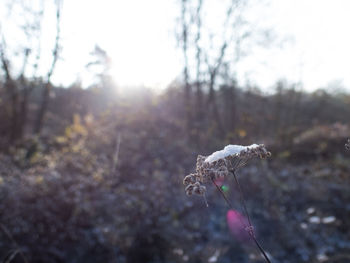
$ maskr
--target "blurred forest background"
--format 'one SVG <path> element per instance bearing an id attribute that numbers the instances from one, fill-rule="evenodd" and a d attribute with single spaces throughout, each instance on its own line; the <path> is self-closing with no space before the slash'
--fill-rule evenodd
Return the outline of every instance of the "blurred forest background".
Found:
<path id="1" fill-rule="evenodd" d="M 227 206 L 213 186 L 208 185 L 208 209 L 200 197 L 186 197 L 182 181 L 184 176 L 194 171 L 197 154 L 207 155 L 229 144 L 241 144 L 264 143 L 273 156 L 268 160 L 252 162 L 238 172 L 258 238 L 274 262 L 350 262 L 350 152 L 343 147 L 350 135 L 350 93 L 324 89 L 306 92 L 300 84 L 280 80 L 267 92 L 254 85 L 239 85 L 235 74 L 237 61 L 248 52 L 245 47 L 253 42 L 263 46 L 272 41 L 273 29 L 265 30 L 253 28 L 242 19 L 241 11 L 249 5 L 244 1 L 232 0 L 223 14 L 223 26 L 214 38 L 205 28 L 202 10 L 205 0 L 183 0 L 177 2 L 179 15 L 176 23 L 176 39 L 183 58 L 183 73 L 163 90 L 141 87 L 127 89 L 115 84 L 110 71 L 110 58 L 107 51 L 97 45 L 90 55 L 94 59 L 86 66 L 94 69 L 94 81 L 86 89 L 79 81 L 69 86 L 55 85 L 52 80 L 62 50 L 61 33 L 62 3 L 55 1 L 52 53 L 44 55 L 39 44 L 45 10 L 40 6 L 31 5 L 29 1 L 13 1 L 24 15 L 19 27 L 24 39 L 12 47 L 7 40 L 7 35 L 0 31 L 0 258 L 4 262 L 220 262 L 264 262 L 256 249 L 250 242 L 239 241 L 228 229 L 226 221 Z M 231 178 L 226 178 L 226 193 L 239 211 L 239 196 Z M 50 61 L 42 66 L 43 56 Z"/>

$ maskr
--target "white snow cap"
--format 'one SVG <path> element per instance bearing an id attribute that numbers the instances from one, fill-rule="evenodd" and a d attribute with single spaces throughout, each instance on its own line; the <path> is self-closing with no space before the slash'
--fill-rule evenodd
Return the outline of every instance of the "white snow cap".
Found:
<path id="1" fill-rule="evenodd" d="M 253 144 L 248 146 L 236 145 L 227 145 L 223 150 L 217 151 L 213 153 L 205 159 L 205 162 L 207 162 L 211 163 L 220 159 L 222 159 L 228 156 L 239 154 L 241 151 L 258 147 L 260 146 L 256 144 Z"/>

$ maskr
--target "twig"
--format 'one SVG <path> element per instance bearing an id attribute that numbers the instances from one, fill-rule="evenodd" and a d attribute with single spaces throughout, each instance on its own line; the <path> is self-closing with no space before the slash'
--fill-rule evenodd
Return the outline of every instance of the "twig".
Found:
<path id="1" fill-rule="evenodd" d="M 12 242 L 16 248 L 16 253 L 15 251 L 16 255 L 18 252 L 25 263 L 29 263 L 28 262 L 26 258 L 23 253 L 18 244 L 15 240 L 11 234 L 4 225 L 0 223 L 0 227 L 1 229 L 5 234 Z"/>
<path id="2" fill-rule="evenodd" d="M 2 262 L 5 263 L 10 263 L 16 256 L 20 251 L 16 250 L 13 250 L 9 252 L 3 260 Z"/>
<path id="3" fill-rule="evenodd" d="M 120 147 L 121 141 L 121 135 L 119 132 L 117 139 L 117 141 L 114 153 L 113 160 L 112 169 L 112 173 L 114 173 L 116 171 L 119 158 Z"/>

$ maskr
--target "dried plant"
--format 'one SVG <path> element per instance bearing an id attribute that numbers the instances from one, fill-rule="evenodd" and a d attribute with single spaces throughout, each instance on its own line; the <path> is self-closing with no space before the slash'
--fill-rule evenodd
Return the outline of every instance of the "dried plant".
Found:
<path id="1" fill-rule="evenodd" d="M 234 173 L 239 168 L 243 166 L 251 159 L 256 157 L 261 158 L 266 158 L 270 156 L 270 152 L 267 151 L 264 145 L 256 145 L 246 146 L 230 145 L 226 146 L 224 150 L 218 151 L 207 157 L 200 155 L 197 157 L 196 172 L 188 175 L 184 178 L 183 182 L 186 187 L 185 190 L 187 195 L 197 194 L 200 195 L 204 195 L 207 188 L 201 184 L 205 183 L 210 182 L 220 178 L 226 178 L 230 173 Z"/>
<path id="2" fill-rule="evenodd" d="M 257 158 L 264 159 L 271 156 L 271 153 L 267 151 L 263 144 L 258 145 L 254 144 L 249 146 L 231 145 L 226 146 L 223 150 L 215 152 L 207 157 L 199 155 L 197 158 L 196 168 L 196 172 L 188 175 L 184 178 L 183 183 L 186 186 L 185 191 L 187 195 L 195 194 L 205 196 L 206 188 L 203 184 L 208 182 L 212 182 L 221 194 L 230 208 L 234 209 L 232 204 L 218 185 L 217 186 L 216 179 L 225 178 L 232 175 L 238 187 L 240 194 L 241 204 L 248 221 L 248 225 L 241 221 L 241 223 L 252 239 L 255 243 L 267 262 L 271 262 L 270 261 L 264 250 L 257 240 L 254 232 L 254 228 L 251 222 L 245 203 L 241 186 L 236 175 L 237 170 L 246 164 L 250 159 Z"/>
<path id="3" fill-rule="evenodd" d="M 346 144 L 345 143 L 345 148 L 348 150 L 350 150 L 350 140 L 349 138 Z"/>

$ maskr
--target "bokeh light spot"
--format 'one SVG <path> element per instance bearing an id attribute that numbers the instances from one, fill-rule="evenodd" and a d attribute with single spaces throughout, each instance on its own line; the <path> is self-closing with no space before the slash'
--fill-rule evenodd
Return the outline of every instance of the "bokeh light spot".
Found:
<path id="1" fill-rule="evenodd" d="M 222 185 L 221 188 L 221 190 L 225 193 L 229 191 L 229 186 L 225 185 Z"/>

